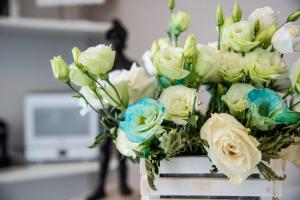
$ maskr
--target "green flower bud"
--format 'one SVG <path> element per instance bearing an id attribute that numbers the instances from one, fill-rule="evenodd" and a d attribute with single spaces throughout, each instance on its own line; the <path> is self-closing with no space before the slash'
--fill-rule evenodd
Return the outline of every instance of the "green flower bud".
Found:
<path id="1" fill-rule="evenodd" d="M 196 59 L 198 54 L 197 43 L 195 35 L 191 34 L 191 36 L 190 34 L 186 40 L 184 47 L 183 56 L 184 54 L 185 62 L 188 64 L 193 64 Z"/>
<path id="2" fill-rule="evenodd" d="M 75 47 L 72 49 L 72 53 L 74 62 L 78 62 L 79 57 L 81 53 L 80 49 L 77 47 Z"/>
<path id="3" fill-rule="evenodd" d="M 69 68 L 68 66 L 61 56 L 57 56 L 50 60 L 51 63 L 54 76 L 56 79 L 64 81 L 65 83 L 69 82 Z"/>
<path id="4" fill-rule="evenodd" d="M 240 1 L 236 0 L 233 8 L 233 15 L 232 15 L 234 23 L 235 22 L 239 22 L 241 20 L 242 12 L 240 7 L 239 2 Z"/>
<path id="5" fill-rule="evenodd" d="M 224 23 L 224 17 L 221 5 L 219 4 L 217 8 L 216 19 L 216 25 L 218 26 L 222 26 Z"/>
<path id="6" fill-rule="evenodd" d="M 190 19 L 191 19 L 190 15 L 184 12 L 180 11 L 176 12 L 178 13 L 173 13 L 171 17 L 171 27 L 175 35 L 178 35 L 183 32 L 186 31 L 190 23 Z"/>
<path id="7" fill-rule="evenodd" d="M 254 29 L 255 34 L 259 33 L 260 29 L 260 25 L 259 20 L 255 20 Z"/>
<path id="8" fill-rule="evenodd" d="M 175 0 L 169 0 L 168 6 L 170 10 L 173 10 L 175 7 Z"/>
<path id="9" fill-rule="evenodd" d="M 75 84 L 79 86 L 92 86 L 93 84 L 93 82 L 91 78 L 90 78 L 84 73 L 79 69 L 77 67 L 74 63 L 70 66 L 70 72 L 69 76 L 71 81 Z"/>
<path id="10" fill-rule="evenodd" d="M 160 50 L 160 47 L 157 41 L 155 41 L 152 43 L 151 50 L 151 54 L 152 56 Z"/>
<path id="11" fill-rule="evenodd" d="M 291 14 L 289 16 L 287 19 L 287 22 L 293 22 L 298 20 L 300 16 L 300 9 L 299 9 L 295 11 Z"/>
<path id="12" fill-rule="evenodd" d="M 265 29 L 256 36 L 255 41 L 259 41 L 262 45 L 263 48 L 268 48 L 271 43 L 272 38 L 274 34 L 277 30 L 277 26 L 278 25 L 274 24 Z"/>

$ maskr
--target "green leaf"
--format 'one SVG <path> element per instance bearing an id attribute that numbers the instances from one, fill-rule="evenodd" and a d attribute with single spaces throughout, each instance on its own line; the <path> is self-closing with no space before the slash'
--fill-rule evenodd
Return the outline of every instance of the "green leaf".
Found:
<path id="1" fill-rule="evenodd" d="M 157 190 L 155 185 L 154 182 L 155 178 L 154 174 L 155 168 L 154 166 L 149 159 L 145 159 L 145 166 L 147 174 L 148 183 L 150 188 L 155 191 Z"/>
<path id="2" fill-rule="evenodd" d="M 89 148 L 93 148 L 98 147 L 101 143 L 102 145 L 102 143 L 107 136 L 105 135 L 107 134 L 102 133 L 98 134 L 95 138 L 95 140 L 93 144 L 89 146 Z"/>
<path id="3" fill-rule="evenodd" d="M 278 180 L 281 181 L 286 179 L 285 175 L 282 177 L 277 175 L 272 169 L 262 162 L 260 162 L 257 166 L 258 169 L 263 176 L 269 181 L 274 181 Z"/>

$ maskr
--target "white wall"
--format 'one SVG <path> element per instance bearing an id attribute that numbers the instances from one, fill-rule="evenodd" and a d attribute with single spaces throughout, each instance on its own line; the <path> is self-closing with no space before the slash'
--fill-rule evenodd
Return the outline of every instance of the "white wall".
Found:
<path id="1" fill-rule="evenodd" d="M 159 37 L 164 37 L 167 29 L 168 19 L 168 11 L 167 4 L 168 0 L 108 0 L 105 6 L 94 6 L 90 7 L 91 20 L 110 20 L 113 18 L 120 18 L 124 23 L 130 32 L 130 36 L 128 44 L 128 55 L 136 59 L 140 58 L 145 50 L 151 46 L 153 40 L 157 39 Z M 192 17 L 191 25 L 188 32 L 196 35 L 199 43 L 205 43 L 216 40 L 215 21 L 215 13 L 218 2 L 221 2 L 225 14 L 230 16 L 234 0 L 177 0 L 176 10 L 182 10 L 190 13 Z M 281 12 L 280 17 L 280 21 L 284 21 L 289 14 L 300 7 L 300 0 L 240 0 L 240 2 L 245 18 L 256 8 L 270 5 L 276 10 Z"/>
<path id="2" fill-rule="evenodd" d="M 70 63 L 72 56 L 70 51 L 75 45 L 83 49 L 102 41 L 101 36 L 99 36 L 99 41 L 95 39 L 91 40 L 86 35 L 70 33 L 59 34 L 52 32 L 43 32 L 23 31 L 11 29 L 7 30 L 2 28 L 0 31 L 0 45 L 1 43 L 0 53 L 0 117 L 5 119 L 9 123 L 10 133 L 10 147 L 15 152 L 22 152 L 23 146 L 23 97 L 30 92 L 39 91 L 68 90 L 64 84 L 54 79 L 53 77 L 49 59 L 56 55 L 62 54 Z"/>

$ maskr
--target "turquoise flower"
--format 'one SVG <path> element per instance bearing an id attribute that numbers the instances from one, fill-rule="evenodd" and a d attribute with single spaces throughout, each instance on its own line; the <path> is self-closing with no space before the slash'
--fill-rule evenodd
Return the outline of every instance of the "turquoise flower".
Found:
<path id="1" fill-rule="evenodd" d="M 284 100 L 275 92 L 269 89 L 254 89 L 248 93 L 248 98 L 247 98 L 249 106 L 249 110 L 251 114 L 252 118 L 252 125 L 256 127 L 261 130 L 266 130 L 270 129 L 273 125 L 278 124 L 294 124 L 300 121 L 300 113 L 296 112 L 290 111 Z"/>
<path id="2" fill-rule="evenodd" d="M 150 140 L 153 138 L 154 134 L 163 129 L 160 125 L 165 117 L 165 107 L 159 103 L 155 100 L 148 98 L 144 98 L 144 99 L 129 105 L 124 115 L 125 118 L 124 121 L 120 122 L 120 128 L 131 142 L 142 143 Z"/>

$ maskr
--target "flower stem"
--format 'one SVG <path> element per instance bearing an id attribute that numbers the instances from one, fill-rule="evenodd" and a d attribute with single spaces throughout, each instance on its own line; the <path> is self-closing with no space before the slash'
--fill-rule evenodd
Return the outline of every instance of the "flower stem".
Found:
<path id="1" fill-rule="evenodd" d="M 221 26 L 218 26 L 218 50 L 220 50 L 221 44 Z"/>
<path id="2" fill-rule="evenodd" d="M 118 99 L 119 99 L 120 103 L 122 107 L 125 107 L 119 93 L 116 88 L 110 81 L 109 79 L 104 80 L 112 87 L 116 94 Z"/>
<path id="3" fill-rule="evenodd" d="M 80 93 L 77 89 L 72 86 L 70 82 L 65 83 L 76 93 L 82 98 L 83 98 L 86 103 L 97 113 L 100 114 L 100 113 L 97 109 L 93 107 L 89 101 L 88 101 L 84 95 Z"/>
<path id="4" fill-rule="evenodd" d="M 291 94 L 292 94 L 292 92 L 290 88 L 282 98 L 285 99 Z"/>
<path id="5" fill-rule="evenodd" d="M 299 104 L 300 104 L 300 101 L 299 101 L 296 103 L 291 105 L 290 108 L 291 109 Z"/>
<path id="6" fill-rule="evenodd" d="M 113 120 L 113 121 L 117 122 L 115 119 L 110 113 L 105 106 L 102 100 L 102 98 L 97 92 L 95 88 L 94 90 L 93 90 L 96 95 L 99 99 L 99 100 L 104 112 L 108 118 Z"/>

